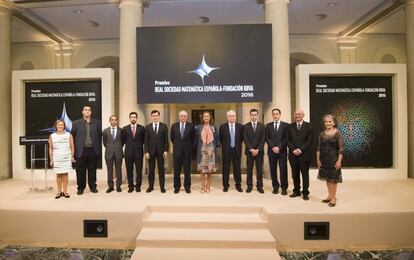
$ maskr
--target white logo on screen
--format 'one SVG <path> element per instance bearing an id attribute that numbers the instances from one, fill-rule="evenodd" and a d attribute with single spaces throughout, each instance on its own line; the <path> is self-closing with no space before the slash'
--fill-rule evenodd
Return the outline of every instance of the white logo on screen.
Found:
<path id="1" fill-rule="evenodd" d="M 196 69 L 188 72 L 189 73 L 194 73 L 200 76 L 202 80 L 202 84 L 204 85 L 204 78 L 205 76 L 209 76 L 210 73 L 215 70 L 220 69 L 219 67 L 214 68 L 209 66 L 207 63 L 206 63 L 204 54 L 203 53 L 202 60 L 202 61 Z"/>

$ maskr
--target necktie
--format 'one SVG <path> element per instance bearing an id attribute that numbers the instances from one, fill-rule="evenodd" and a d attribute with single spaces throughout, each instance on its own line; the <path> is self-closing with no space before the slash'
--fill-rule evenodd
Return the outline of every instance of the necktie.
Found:
<path id="1" fill-rule="evenodd" d="M 256 130 L 256 123 L 253 123 L 253 129 L 255 133 Z"/>
<path id="2" fill-rule="evenodd" d="M 115 140 L 115 128 L 112 128 L 112 138 L 114 142 Z"/>
<path id="3" fill-rule="evenodd" d="M 297 125 L 297 129 L 300 130 L 301 126 L 301 124 L 299 122 Z"/>
<path id="4" fill-rule="evenodd" d="M 231 148 L 234 148 L 235 146 L 235 133 L 234 126 L 232 123 L 230 129 L 231 142 L 230 144 Z"/>
<path id="5" fill-rule="evenodd" d="M 157 124 L 155 124 L 154 130 L 155 134 L 158 134 Z"/>
<path id="6" fill-rule="evenodd" d="M 279 123 L 280 122 L 276 121 L 274 123 L 274 130 L 277 131 L 278 131 Z"/>
<path id="7" fill-rule="evenodd" d="M 185 125 L 184 123 L 181 123 L 180 134 L 181 134 L 181 138 L 183 138 L 184 135 Z"/>
<path id="8" fill-rule="evenodd" d="M 135 125 L 132 125 L 132 132 L 133 138 L 135 138 L 136 130 Z"/>

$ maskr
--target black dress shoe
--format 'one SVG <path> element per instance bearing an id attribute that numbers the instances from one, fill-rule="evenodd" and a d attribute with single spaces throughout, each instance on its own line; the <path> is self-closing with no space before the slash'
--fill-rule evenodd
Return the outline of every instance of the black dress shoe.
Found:
<path id="1" fill-rule="evenodd" d="M 239 192 L 243 192 L 243 189 L 240 187 L 236 187 L 236 190 Z"/>
<path id="2" fill-rule="evenodd" d="M 135 190 L 137 192 L 141 192 L 141 188 L 140 187 L 136 187 Z"/>
<path id="3" fill-rule="evenodd" d="M 116 190 L 118 192 L 122 192 L 122 191 L 121 187 L 117 187 Z"/>
<path id="4" fill-rule="evenodd" d="M 132 193 L 134 189 L 133 187 L 129 187 L 128 189 L 128 193 Z"/>
<path id="5" fill-rule="evenodd" d="M 258 192 L 262 194 L 264 193 L 264 192 L 263 188 L 257 188 Z"/>
<path id="6" fill-rule="evenodd" d="M 307 201 L 308 199 L 309 201 L 309 196 L 307 195 L 303 195 L 303 200 Z"/>
<path id="7" fill-rule="evenodd" d="M 161 192 L 162 193 L 166 193 L 166 189 L 164 188 L 160 188 Z"/>
<path id="8" fill-rule="evenodd" d="M 226 187 L 224 189 L 223 187 L 223 192 L 228 192 L 228 189 L 230 188 Z"/>
<path id="9" fill-rule="evenodd" d="M 279 194 L 278 189 L 273 189 L 272 193 L 274 194 L 278 194 L 278 192 Z"/>
<path id="10" fill-rule="evenodd" d="M 187 192 L 185 193 L 191 193 L 191 189 L 189 188 L 184 190 Z"/>
<path id="11" fill-rule="evenodd" d="M 248 187 L 246 190 L 246 193 L 250 193 L 252 191 L 252 187 Z"/>
<path id="12" fill-rule="evenodd" d="M 95 187 L 95 189 L 92 189 L 91 192 L 94 193 L 98 193 L 98 191 Z"/>
<path id="13" fill-rule="evenodd" d="M 82 190 L 78 190 L 77 193 L 77 195 L 82 195 L 84 191 Z"/>
<path id="14" fill-rule="evenodd" d="M 174 189 L 174 193 L 176 194 L 179 193 L 179 189 Z"/>
<path id="15" fill-rule="evenodd" d="M 146 190 L 146 193 L 149 193 L 153 191 L 153 189 L 154 188 L 150 187 Z"/>
<path id="16" fill-rule="evenodd" d="M 111 192 L 115 190 L 113 189 L 115 188 L 111 187 L 107 189 L 106 192 L 106 193 L 110 193 Z"/>
<path id="17" fill-rule="evenodd" d="M 287 195 L 287 190 L 282 190 L 282 193 L 280 193 L 284 196 Z"/>
<path id="18" fill-rule="evenodd" d="M 292 198 L 302 196 L 298 193 L 293 193 L 290 195 L 288 196 Z"/>

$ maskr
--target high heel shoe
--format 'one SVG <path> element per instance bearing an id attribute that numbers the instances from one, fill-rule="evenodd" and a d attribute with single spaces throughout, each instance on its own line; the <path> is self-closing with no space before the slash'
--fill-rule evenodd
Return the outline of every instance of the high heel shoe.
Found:
<path id="1" fill-rule="evenodd" d="M 62 195 L 62 193 L 59 193 L 55 195 L 55 199 L 59 199 Z"/>
<path id="2" fill-rule="evenodd" d="M 329 198 L 322 200 L 322 203 L 328 203 L 332 200 Z"/>
<path id="3" fill-rule="evenodd" d="M 67 193 L 63 193 L 63 196 L 66 198 L 70 198 L 70 195 Z"/>
<path id="4" fill-rule="evenodd" d="M 331 207 L 335 207 L 336 205 L 337 200 L 335 198 L 335 202 L 334 203 L 330 202 L 329 202 L 328 206 Z"/>

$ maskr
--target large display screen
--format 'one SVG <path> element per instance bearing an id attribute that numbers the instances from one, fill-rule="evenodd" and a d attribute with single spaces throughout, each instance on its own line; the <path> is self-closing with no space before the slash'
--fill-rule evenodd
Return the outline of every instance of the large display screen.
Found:
<path id="1" fill-rule="evenodd" d="M 101 120 L 102 109 L 101 108 L 101 80 L 95 81 L 72 81 L 50 82 L 27 82 L 25 89 L 25 135 L 30 137 L 35 136 L 42 136 L 47 137 L 55 131 L 54 124 L 57 119 L 61 119 L 65 121 L 66 127 L 66 131 L 71 131 L 73 121 L 82 117 L 82 109 L 84 105 L 90 105 L 92 110 L 92 117 Z M 44 151 L 43 147 L 36 147 L 36 157 L 40 158 L 44 157 Z M 26 149 L 26 165 L 29 169 L 31 156 L 30 149 Z M 39 161 L 35 166 L 42 167 L 43 163 Z"/>
<path id="2" fill-rule="evenodd" d="M 322 121 L 322 117 L 326 114 L 330 114 L 334 115 L 337 121 L 337 129 L 344 135 L 345 147 L 343 165 L 345 167 L 355 167 L 388 168 L 393 167 L 393 143 L 392 92 L 392 76 L 310 76 L 310 120 L 316 128 L 316 136 L 323 130 Z"/>
<path id="3" fill-rule="evenodd" d="M 150 27 L 137 27 L 137 103 L 171 103 L 236 102 L 270 102 L 272 98 L 272 27 L 268 24 L 256 24 L 252 25 L 221 25 Z"/>

